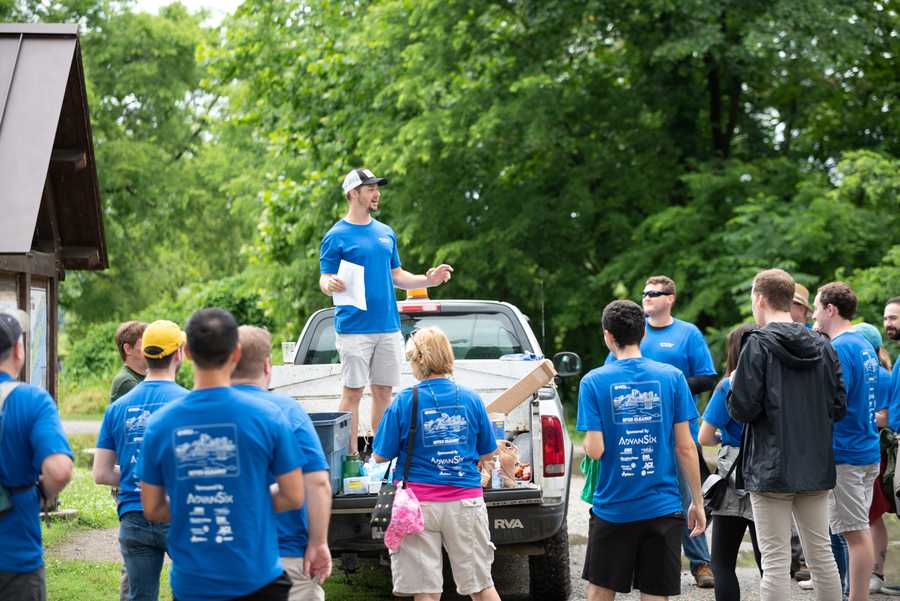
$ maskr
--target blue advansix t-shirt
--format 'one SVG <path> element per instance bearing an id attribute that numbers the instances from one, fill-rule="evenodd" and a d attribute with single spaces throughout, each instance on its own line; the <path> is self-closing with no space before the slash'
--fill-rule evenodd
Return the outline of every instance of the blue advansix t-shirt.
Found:
<path id="1" fill-rule="evenodd" d="M 732 419 L 727 410 L 726 400 L 731 388 L 730 377 L 725 377 L 719 383 L 709 401 L 703 415 L 703 420 L 720 430 L 722 444 L 726 446 L 740 447 L 744 425 Z"/>
<path id="2" fill-rule="evenodd" d="M 832 343 L 840 361 L 847 399 L 847 413 L 845 417 L 834 424 L 833 433 L 834 460 L 836 464 L 864 465 L 878 464 L 880 460 L 879 438 L 875 418 L 879 372 L 879 362 L 871 344 L 859 334 L 852 331 L 837 334 Z"/>
<path id="3" fill-rule="evenodd" d="M 171 522 L 167 543 L 172 560 L 171 583 L 174 595 L 180 601 L 223 601 L 250 594 L 280 576 L 283 570 L 279 557 L 275 518 L 269 486 L 270 475 L 280 476 L 298 468 L 302 463 L 293 434 L 279 410 L 273 405 L 231 388 L 220 387 L 192 391 L 180 401 L 166 405 L 151 416 L 146 428 L 142 453 L 141 478 L 143 482 L 164 488 L 170 500 Z"/>
<path id="4" fill-rule="evenodd" d="M 0 483 L 9 488 L 15 488 L 36 482 L 40 474 L 43 461 L 50 455 L 62 453 L 71 457 L 72 453 L 64 434 L 59 416 L 53 400 L 46 391 L 33 385 L 20 384 L 8 395 L 0 423 L 3 433 L 0 446 Z M 0 571 L 23 573 L 35 571 L 43 565 L 41 529 L 39 520 L 40 502 L 36 487 L 32 487 L 27 490 L 11 496 L 13 508 L 0 518 Z M 0 383 L 13 380 L 6 372 L 0 372 Z"/>
<path id="5" fill-rule="evenodd" d="M 365 292 L 367 311 L 352 306 L 335 306 L 335 331 L 341 334 L 382 333 L 399 331 L 399 317 L 391 270 L 401 266 L 395 232 L 390 227 L 374 219 L 367 225 L 352 224 L 342 219 L 327 232 L 320 245 L 320 273 L 325 274 L 337 274 L 341 259 L 364 266 Z"/>
<path id="6" fill-rule="evenodd" d="M 598 485 L 593 497 L 593 511 L 600 519 L 617 523 L 633 522 L 681 512 L 682 506 L 678 485 L 676 460 L 672 450 L 675 445 L 674 424 L 697 418 L 697 411 L 684 375 L 676 368 L 641 357 L 621 360 L 593 370 L 582 379 L 579 392 L 577 427 L 578 431 L 598 431 L 603 433 L 605 450 L 601 458 Z"/>
<path id="7" fill-rule="evenodd" d="M 118 513 L 119 517 L 130 511 L 143 511 L 140 496 L 139 477 L 135 468 L 138 464 L 146 424 L 153 413 L 168 403 L 182 398 L 187 395 L 188 391 L 176 383 L 169 381 L 149 381 L 145 380 L 106 408 L 97 443 L 97 447 L 115 452 L 120 469 L 120 479 L 118 499 Z"/>
<path id="8" fill-rule="evenodd" d="M 409 474 L 409 482 L 465 488 L 481 488 L 480 472 L 477 467 L 479 457 L 496 450 L 496 441 L 484 404 L 478 394 L 446 378 L 437 378 L 421 382 L 419 388 L 417 432 Z M 412 406 L 412 387 L 400 392 L 384 414 L 375 437 L 373 452 L 387 459 L 397 458 L 394 479 L 401 479 L 405 458 Z"/>
<path id="9" fill-rule="evenodd" d="M 329 469 L 320 441 L 310 418 L 296 400 L 263 389 L 256 386 L 239 384 L 233 388 L 252 394 L 277 406 L 288 423 L 292 431 L 301 456 L 301 468 L 304 474 L 319 471 L 325 471 Z M 308 516 L 305 502 L 302 509 L 275 514 L 278 535 L 279 553 L 281 557 L 304 557 L 308 539 Z"/>

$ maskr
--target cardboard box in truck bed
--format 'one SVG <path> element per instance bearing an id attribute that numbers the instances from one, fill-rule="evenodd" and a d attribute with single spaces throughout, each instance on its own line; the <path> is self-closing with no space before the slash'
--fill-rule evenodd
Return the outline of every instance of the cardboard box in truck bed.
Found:
<path id="1" fill-rule="evenodd" d="M 544 359 L 529 373 L 493 400 L 487 407 L 488 413 L 498 413 L 507 414 L 543 387 L 551 382 L 556 375 L 556 371 L 551 360 Z"/>

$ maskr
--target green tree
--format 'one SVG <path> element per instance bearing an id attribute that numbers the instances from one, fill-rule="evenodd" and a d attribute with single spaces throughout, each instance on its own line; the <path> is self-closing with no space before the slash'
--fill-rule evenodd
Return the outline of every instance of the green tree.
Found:
<path id="1" fill-rule="evenodd" d="M 347 169 L 365 164 L 394 178 L 384 197 L 383 219 L 398 229 L 404 263 L 415 270 L 440 260 L 456 264 L 455 279 L 437 295 L 509 299 L 536 317 L 546 302 L 548 351 L 566 346 L 586 353 L 592 363 L 604 353 L 597 330 L 599 311 L 609 298 L 635 295 L 646 276 L 664 271 L 680 282 L 679 313 L 705 327 L 723 327 L 745 318 L 749 279 L 757 269 L 778 264 L 795 271 L 799 280 L 811 285 L 837 276 L 875 281 L 895 263 L 897 238 L 888 184 L 866 206 L 846 188 L 854 176 L 865 189 L 896 165 L 897 123 L 889 114 L 897 93 L 891 58 L 897 55 L 897 15 L 890 3 L 767 2 L 559 1 L 529 2 L 438 1 L 280 2 L 247 1 L 229 23 L 223 58 L 243 87 L 243 99 L 234 112 L 265 144 L 272 174 L 266 186 L 256 259 L 269 267 L 273 312 L 293 327 L 324 300 L 315 286 L 318 240 L 344 209 L 338 184 Z"/>

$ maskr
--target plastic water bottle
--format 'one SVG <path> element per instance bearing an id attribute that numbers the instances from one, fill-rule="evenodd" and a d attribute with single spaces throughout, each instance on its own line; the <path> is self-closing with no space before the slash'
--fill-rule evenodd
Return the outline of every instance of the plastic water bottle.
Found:
<path id="1" fill-rule="evenodd" d="M 498 489 L 502 488 L 501 466 L 500 461 L 499 454 L 494 459 L 494 464 L 492 469 L 491 480 L 491 489 Z"/>

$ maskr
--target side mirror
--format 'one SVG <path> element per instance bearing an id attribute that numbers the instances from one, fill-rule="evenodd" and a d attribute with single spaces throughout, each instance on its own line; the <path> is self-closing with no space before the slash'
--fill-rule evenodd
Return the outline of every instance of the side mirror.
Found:
<path id="1" fill-rule="evenodd" d="M 562 378 L 576 376 L 582 372 L 582 362 L 578 354 L 571 352 L 559 352 L 554 355 L 552 360 L 558 376 Z"/>

